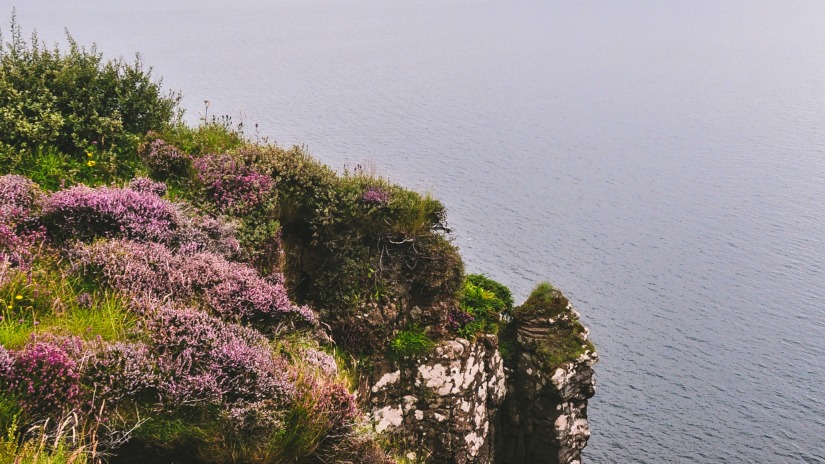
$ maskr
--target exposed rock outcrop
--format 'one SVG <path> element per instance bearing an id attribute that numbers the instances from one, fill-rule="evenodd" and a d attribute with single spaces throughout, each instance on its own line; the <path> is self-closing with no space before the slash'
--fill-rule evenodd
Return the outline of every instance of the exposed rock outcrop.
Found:
<path id="1" fill-rule="evenodd" d="M 564 310 L 517 312 L 511 326 L 511 342 L 507 373 L 507 398 L 499 416 L 496 444 L 496 464 L 576 464 L 580 462 L 582 449 L 586 446 L 590 433 L 587 417 L 587 400 L 596 393 L 592 366 L 598 361 L 598 355 L 587 341 L 588 330 L 578 322 L 578 314 L 559 292 L 560 302 L 564 304 Z"/>
<path id="2" fill-rule="evenodd" d="M 579 321 L 579 315 L 559 291 L 554 289 L 540 301 L 530 300 L 514 311 L 512 320 L 501 334 L 501 346 L 497 335 L 481 335 L 473 342 L 459 338 L 441 342 L 427 355 L 398 362 L 377 358 L 371 377 L 362 389 L 367 410 L 377 432 L 390 432 L 406 445 L 409 460 L 416 462 L 470 464 L 577 464 L 590 435 L 587 417 L 587 400 L 595 394 L 592 366 L 599 360 L 594 348 L 587 339 L 588 331 Z"/>
<path id="3" fill-rule="evenodd" d="M 394 433 L 406 442 L 410 459 L 436 463 L 477 464 L 493 462 L 493 429 L 494 419 L 505 394 L 505 379 L 502 359 L 497 349 L 497 337 L 490 335 L 480 337 L 474 342 L 459 338 L 442 342 L 427 355 L 411 360 L 379 366 L 368 390 L 370 415 L 377 431 Z"/>

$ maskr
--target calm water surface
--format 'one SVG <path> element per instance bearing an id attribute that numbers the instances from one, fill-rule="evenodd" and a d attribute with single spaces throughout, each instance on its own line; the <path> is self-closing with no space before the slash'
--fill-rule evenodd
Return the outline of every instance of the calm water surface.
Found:
<path id="1" fill-rule="evenodd" d="M 97 42 L 108 57 L 142 52 L 171 89 L 182 89 L 192 122 L 210 99 L 210 114 L 228 114 L 283 144 L 307 144 L 313 153 L 333 166 L 373 162 L 381 173 L 412 188 L 431 190 L 446 203 L 468 268 L 507 282 L 522 299 L 537 281 L 548 279 L 565 291 L 582 311 L 603 357 L 598 367 L 598 395 L 590 402 L 593 436 L 585 454 L 588 463 L 737 462 L 825 462 L 825 4 L 821 0 L 633 1 L 352 0 L 122 1 L 0 0 L 4 17 L 16 2 L 20 22 L 52 43 L 66 26 L 81 43 Z"/>

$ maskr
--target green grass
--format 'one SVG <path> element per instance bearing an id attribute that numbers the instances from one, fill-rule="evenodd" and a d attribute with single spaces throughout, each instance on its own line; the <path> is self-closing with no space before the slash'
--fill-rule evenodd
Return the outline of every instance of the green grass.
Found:
<path id="1" fill-rule="evenodd" d="M 551 337 L 546 343 L 542 343 L 537 349 L 537 354 L 540 355 L 545 366 L 549 370 L 555 369 L 565 363 L 574 361 L 587 350 L 595 351 L 593 344 L 589 341 L 583 342 L 577 335 L 578 332 L 577 327 L 563 327 L 554 331 Z M 581 327 L 581 325 L 576 321 L 574 325 Z"/>
<path id="2" fill-rule="evenodd" d="M 182 123 L 174 124 L 158 135 L 166 142 L 177 147 L 187 153 L 194 155 L 198 155 L 210 153 L 223 153 L 243 147 L 247 142 L 242 131 L 242 127 L 234 125 L 230 117 L 226 116 L 219 118 L 214 118 L 209 122 L 203 123 L 194 128 Z"/>
<path id="3" fill-rule="evenodd" d="M 0 464 L 76 464 L 97 463 L 101 462 L 99 458 L 95 460 L 96 450 L 96 431 L 87 427 L 88 424 L 79 422 L 78 416 L 72 415 L 67 416 L 58 422 L 48 422 L 22 430 L 17 416 L 9 418 L 4 415 L 7 411 L 4 402 L 5 395 L 0 395 L 0 451 Z"/>
<path id="4" fill-rule="evenodd" d="M 126 339 L 137 321 L 134 315 L 129 311 L 123 298 L 113 292 L 95 289 L 78 277 L 70 275 L 52 260 L 36 262 L 30 271 L 7 269 L 0 280 L 0 344 L 10 349 L 22 348 L 35 335 L 49 333 L 60 335 L 73 335 L 89 340 L 99 337 L 106 341 L 114 341 Z M 90 304 L 84 305 L 77 301 L 82 292 L 90 295 Z"/>

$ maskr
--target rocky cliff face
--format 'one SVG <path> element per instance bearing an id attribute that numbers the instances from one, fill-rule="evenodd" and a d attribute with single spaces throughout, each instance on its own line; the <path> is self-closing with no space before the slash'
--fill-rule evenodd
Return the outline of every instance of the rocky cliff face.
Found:
<path id="1" fill-rule="evenodd" d="M 362 392 L 371 418 L 377 431 L 392 433 L 407 445 L 408 459 L 414 462 L 477 464 L 577 463 L 590 435 L 587 419 L 587 400 L 595 393 L 592 367 L 599 358 L 587 340 L 587 330 L 578 321 L 578 315 L 559 292 L 554 307 L 547 310 L 518 311 L 502 336 L 506 347 L 507 362 L 501 356 L 498 337 L 494 335 L 479 336 L 474 342 L 459 338 L 442 342 L 427 355 L 401 362 L 379 361 Z"/>
<path id="2" fill-rule="evenodd" d="M 497 338 L 493 336 L 481 336 L 474 342 L 459 338 L 442 342 L 429 355 L 398 363 L 385 363 L 378 368 L 368 392 L 370 413 L 377 431 L 393 433 L 407 443 L 408 459 L 415 462 L 449 463 L 464 464 L 493 462 L 493 423 L 505 395 L 505 378 L 502 359 L 497 349 Z"/>
<path id="3" fill-rule="evenodd" d="M 502 464 L 580 464 L 582 449 L 586 446 L 590 433 L 587 417 L 587 400 L 596 393 L 592 367 L 598 360 L 597 352 L 586 348 L 575 360 L 567 361 L 556 367 L 548 363 L 546 348 L 548 342 L 559 338 L 559 330 L 569 334 L 569 323 L 578 319 L 577 313 L 568 305 L 566 314 L 558 315 L 554 318 L 533 315 L 515 318 L 515 343 L 513 357 L 507 377 L 507 398 L 498 417 L 496 444 L 496 462 Z M 584 344 L 587 338 L 587 329 L 575 335 Z"/>

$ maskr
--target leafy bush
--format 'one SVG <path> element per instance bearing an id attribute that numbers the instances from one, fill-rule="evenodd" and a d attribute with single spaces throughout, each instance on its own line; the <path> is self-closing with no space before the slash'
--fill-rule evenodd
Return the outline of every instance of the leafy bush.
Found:
<path id="1" fill-rule="evenodd" d="M 493 293 L 503 306 L 501 311 L 508 314 L 513 308 L 514 302 L 511 291 L 504 285 L 482 274 L 470 274 L 466 276 L 466 281 L 476 286 Z"/>
<path id="2" fill-rule="evenodd" d="M 152 129 L 158 129 L 168 125 L 174 116 L 179 97 L 171 93 L 163 95 L 160 82 L 154 82 L 150 70 L 145 70 L 138 56 L 132 65 L 121 59 L 106 61 L 94 46 L 88 50 L 80 46 L 68 35 L 69 48 L 68 52 L 42 47 L 35 33 L 28 44 L 22 37 L 21 29 L 12 17 L 10 41 L 5 42 L 0 38 L 0 137 L 5 145 L 20 151 L 52 144 L 64 153 L 82 156 L 93 141 L 97 141 L 100 149 L 114 150 L 134 146 L 137 137 Z"/>
<path id="3" fill-rule="evenodd" d="M 389 345 L 391 352 L 397 356 L 402 357 L 408 357 L 422 354 L 428 351 L 434 346 L 434 342 L 428 337 L 423 329 L 417 325 L 413 325 L 407 329 L 398 332 Z"/>
<path id="4" fill-rule="evenodd" d="M 275 147 L 256 148 L 258 163 L 275 178 L 286 263 L 285 273 L 296 298 L 329 310 L 344 318 L 363 302 L 399 298 L 409 299 L 410 306 L 430 306 L 439 300 L 452 298 L 460 286 L 463 266 L 456 249 L 442 233 L 447 230 L 443 205 L 430 197 L 406 190 L 381 179 L 359 174 L 339 176 L 298 147 L 286 151 Z"/>

